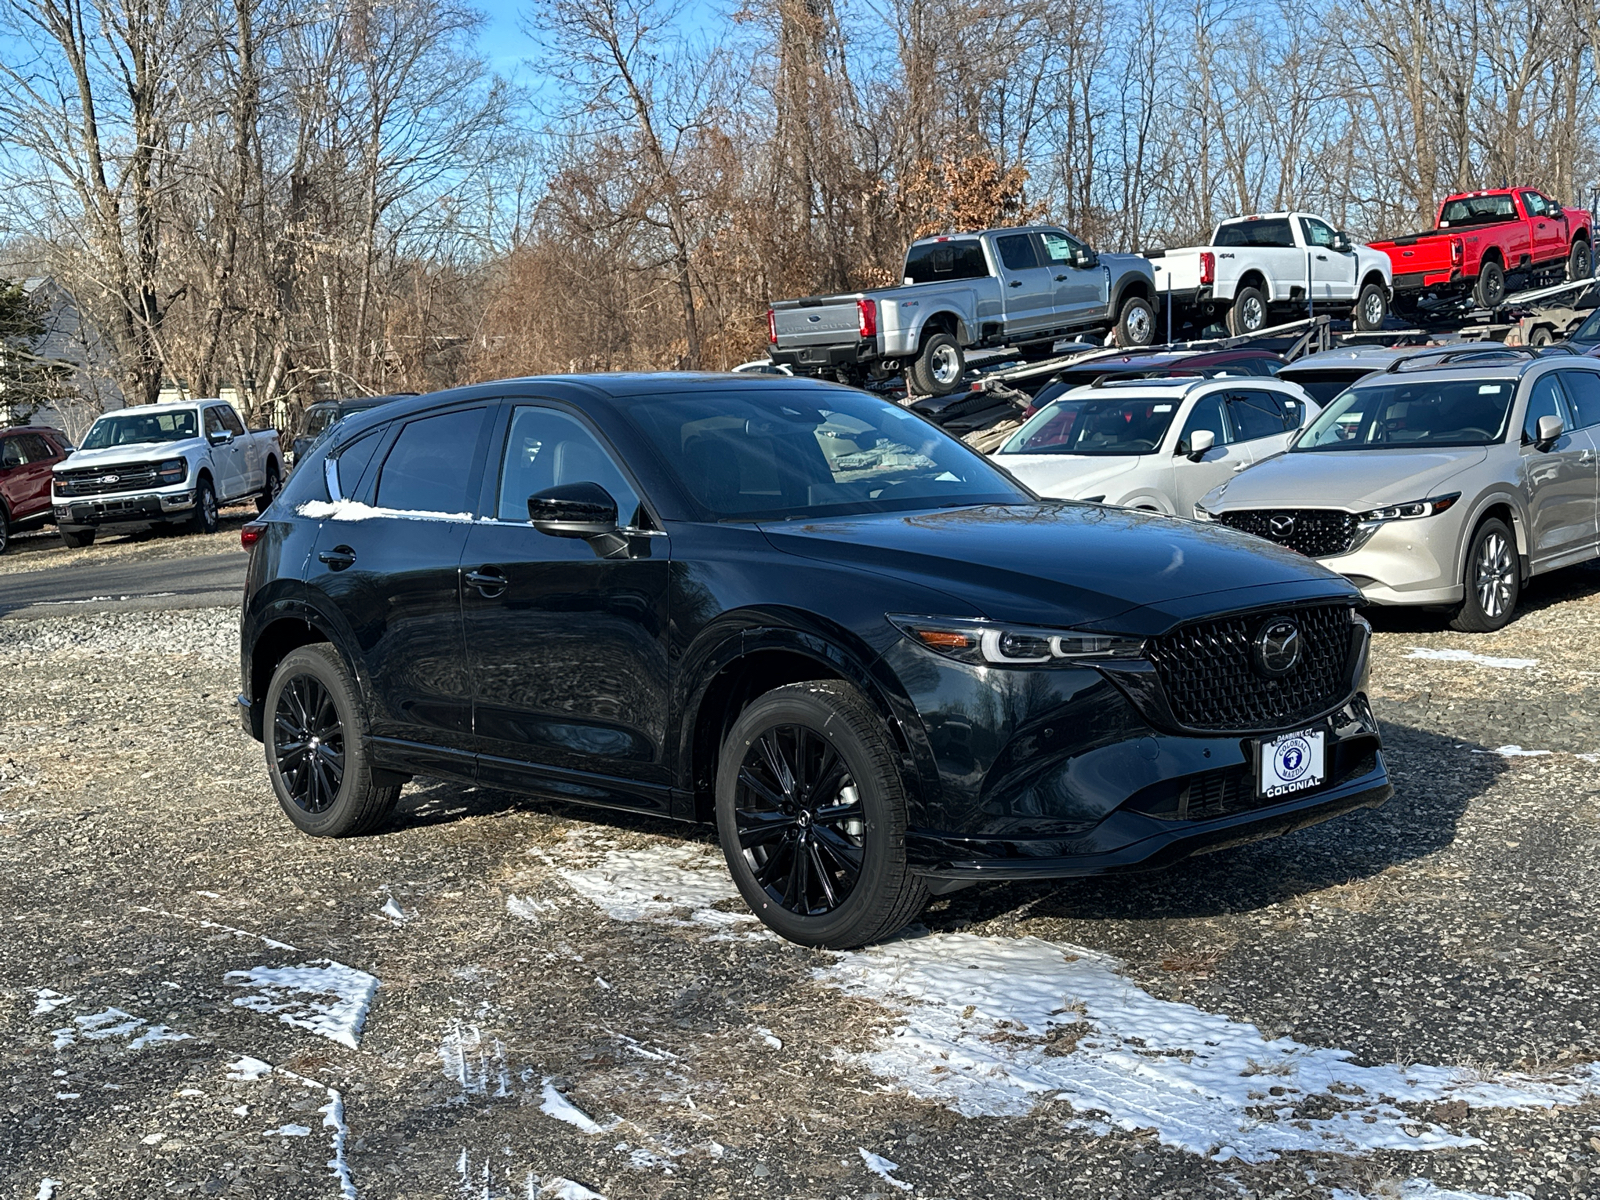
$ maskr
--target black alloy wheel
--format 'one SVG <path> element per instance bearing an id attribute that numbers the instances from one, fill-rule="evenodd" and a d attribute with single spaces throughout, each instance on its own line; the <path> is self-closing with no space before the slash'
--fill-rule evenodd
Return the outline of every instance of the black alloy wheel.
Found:
<path id="1" fill-rule="evenodd" d="M 276 463 L 269 462 L 266 471 L 265 487 L 255 500 L 255 506 L 258 514 L 265 513 L 274 501 L 280 490 L 280 482 L 279 473 Z"/>
<path id="2" fill-rule="evenodd" d="M 1474 290 L 1474 298 L 1480 307 L 1492 310 L 1498 308 L 1504 301 L 1506 294 L 1506 282 L 1504 270 L 1499 263 L 1491 260 L 1481 263 L 1480 272 Z"/>
<path id="3" fill-rule="evenodd" d="M 884 720 L 859 692 L 843 682 L 827 680 L 788 685 L 762 695 L 741 713 L 724 742 L 718 765 L 716 804 L 719 838 L 736 884 L 754 913 L 775 932 L 802 945 L 849 948 L 890 936 L 915 917 L 927 903 L 927 890 L 906 863 L 907 796 Z"/>
<path id="4" fill-rule="evenodd" d="M 1594 274 L 1592 252 L 1589 242 L 1580 238 L 1572 243 L 1567 266 L 1568 280 L 1577 281 L 1592 278 Z"/>
<path id="5" fill-rule="evenodd" d="M 319 643 L 294 649 L 279 663 L 264 698 L 264 749 L 273 789 L 286 815 L 302 831 L 317 836 L 351 836 L 379 826 L 394 809 L 401 788 L 393 783 L 379 783 L 366 747 L 366 721 L 358 690 L 341 658 L 329 644 Z"/>

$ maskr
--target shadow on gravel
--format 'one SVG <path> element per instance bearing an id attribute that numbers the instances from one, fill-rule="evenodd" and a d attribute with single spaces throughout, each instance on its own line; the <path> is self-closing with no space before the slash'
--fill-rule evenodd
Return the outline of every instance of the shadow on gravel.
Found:
<path id="1" fill-rule="evenodd" d="M 1535 577 L 1524 588 L 1515 617 L 1508 628 L 1514 629 L 1517 621 L 1528 614 L 1570 601 L 1586 599 L 1600 594 L 1600 559 Z M 1443 610 L 1370 605 L 1361 611 L 1379 633 L 1426 633 L 1449 632 L 1448 616 Z"/>
<path id="2" fill-rule="evenodd" d="M 1390 867 L 1427 856 L 1451 845 L 1464 810 L 1510 765 L 1483 747 L 1407 726 L 1384 724 L 1385 758 L 1397 793 L 1382 809 L 1357 811 L 1288 835 L 1189 859 L 1161 872 L 1069 880 L 1048 884 L 997 885 L 955 893 L 944 910 L 930 912 L 925 920 L 931 929 L 942 931 L 993 919 L 1031 901 L 1030 916 L 1087 919 L 1150 919 L 1214 917 L 1267 907 L 1304 894 L 1373 877 Z"/>

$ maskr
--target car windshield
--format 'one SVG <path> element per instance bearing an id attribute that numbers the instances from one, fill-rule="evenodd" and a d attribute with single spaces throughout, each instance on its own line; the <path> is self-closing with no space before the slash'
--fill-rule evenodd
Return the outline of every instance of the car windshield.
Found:
<path id="1" fill-rule="evenodd" d="M 689 395 L 642 396 L 626 407 L 627 417 L 642 432 L 685 491 L 712 520 L 801 519 L 991 503 L 1030 503 L 1033 497 L 966 445 L 893 403 L 844 389 L 794 389 L 769 385 L 747 391 L 716 390 Z"/>
<path id="2" fill-rule="evenodd" d="M 1378 368 L 1354 368 L 1316 372 L 1300 372 L 1284 377 L 1302 388 L 1321 406 L 1325 406 L 1357 381 Z"/>
<path id="3" fill-rule="evenodd" d="M 1109 396 L 1058 400 L 1037 411 L 1000 450 L 999 454 L 1143 455 L 1157 451 L 1178 408 L 1178 399 Z"/>
<path id="4" fill-rule="evenodd" d="M 198 436 L 197 411 L 187 409 L 155 413 L 126 412 L 103 417 L 97 420 L 85 438 L 81 448 L 85 450 L 98 450 L 117 446 L 180 441 Z"/>
<path id="5" fill-rule="evenodd" d="M 1292 449 L 1297 452 L 1485 445 L 1502 439 L 1516 385 L 1514 378 L 1464 380 L 1417 380 L 1377 383 L 1355 387 L 1340 395 L 1316 418 Z"/>

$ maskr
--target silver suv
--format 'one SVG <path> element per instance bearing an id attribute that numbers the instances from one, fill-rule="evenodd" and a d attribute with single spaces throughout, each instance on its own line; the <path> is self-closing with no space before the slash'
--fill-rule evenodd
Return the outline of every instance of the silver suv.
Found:
<path id="1" fill-rule="evenodd" d="M 1566 353 L 1497 347 L 1453 348 L 1402 358 L 1333 399 L 1285 454 L 1248 470 L 1210 491 L 1195 507 L 1196 518 L 1215 520 L 1296 549 L 1348 577 L 1374 604 L 1450 606 L 1454 628 L 1469 631 L 1497 630 L 1510 620 L 1524 582 L 1531 576 L 1593 558 L 1600 548 L 1600 361 Z"/>

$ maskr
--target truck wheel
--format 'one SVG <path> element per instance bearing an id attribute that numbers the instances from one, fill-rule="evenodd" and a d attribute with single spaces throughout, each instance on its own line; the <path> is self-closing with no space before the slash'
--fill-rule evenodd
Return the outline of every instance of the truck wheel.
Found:
<path id="1" fill-rule="evenodd" d="M 1385 290 L 1381 285 L 1374 283 L 1365 286 L 1361 291 L 1356 309 L 1356 324 L 1359 329 L 1366 331 L 1378 330 L 1382 328 L 1388 312 L 1388 302 Z"/>
<path id="2" fill-rule="evenodd" d="M 928 891 L 906 861 L 908 800 L 895 747 L 882 718 L 857 690 L 842 681 L 826 680 L 785 685 L 758 698 L 737 718 L 720 751 L 715 787 L 718 836 L 736 886 L 756 916 L 778 934 L 802 945 L 849 949 L 892 935 L 914 918 L 928 902 Z"/>
<path id="3" fill-rule="evenodd" d="M 1550 327 L 1544 326 L 1539 326 L 1530 333 L 1528 340 L 1528 346 L 1535 348 L 1539 348 L 1551 345 L 1554 339 L 1553 333 Z"/>
<path id="4" fill-rule="evenodd" d="M 964 355 L 956 339 L 947 333 L 937 332 L 928 337 L 916 359 L 911 363 L 908 373 L 910 384 L 917 393 L 930 396 L 944 396 L 958 389 L 965 372 Z"/>
<path id="5" fill-rule="evenodd" d="M 209 478 L 203 477 L 199 480 L 196 490 L 194 515 L 191 520 L 192 532 L 208 534 L 215 533 L 219 526 L 218 510 L 214 488 Z"/>
<path id="6" fill-rule="evenodd" d="M 0 554 L 4 554 L 9 547 L 10 533 L 10 527 L 8 515 L 3 504 L 0 504 Z"/>
<path id="7" fill-rule="evenodd" d="M 1569 281 L 1577 281 L 1593 278 L 1593 265 L 1592 250 L 1588 241 L 1579 238 L 1573 242 L 1568 260 L 1567 271 Z"/>
<path id="8" fill-rule="evenodd" d="M 1239 290 L 1227 315 L 1227 326 L 1230 333 L 1235 336 L 1253 334 L 1268 325 L 1268 310 L 1267 297 L 1256 287 L 1247 287 Z"/>
<path id="9" fill-rule="evenodd" d="M 1515 542 L 1510 529 L 1499 519 L 1490 519 L 1481 523 L 1473 535 L 1467 556 L 1464 581 L 1465 597 L 1450 619 L 1451 628 L 1467 632 L 1491 632 L 1504 627 L 1511 619 L 1520 596 L 1520 573 Z"/>
<path id="10" fill-rule="evenodd" d="M 378 826 L 392 814 L 401 788 L 376 784 L 366 742 L 367 726 L 358 691 L 337 652 L 328 643 L 316 643 L 293 650 L 277 667 L 265 697 L 264 745 L 271 785 L 285 813 L 300 830 L 313 836 L 340 837 L 361 834 Z"/>
<path id="11" fill-rule="evenodd" d="M 96 534 L 96 530 L 92 528 L 78 530 L 60 529 L 59 534 L 66 548 L 77 549 L 86 548 L 94 542 Z"/>
<path id="12" fill-rule="evenodd" d="M 255 499 L 255 506 L 258 514 L 265 513 L 276 498 L 280 488 L 279 471 L 276 462 L 269 462 L 267 466 L 265 486 L 263 490 Z"/>
<path id="13" fill-rule="evenodd" d="M 1156 325 L 1155 312 L 1150 302 L 1141 297 L 1134 296 L 1129 298 L 1123 303 L 1116 328 L 1116 342 L 1121 347 L 1142 347 L 1150 345 L 1154 341 Z"/>
<path id="14" fill-rule="evenodd" d="M 1496 309 L 1504 300 L 1506 293 L 1505 273 L 1501 265 L 1493 260 L 1482 263 L 1473 295 L 1479 306 L 1488 309 Z"/>

